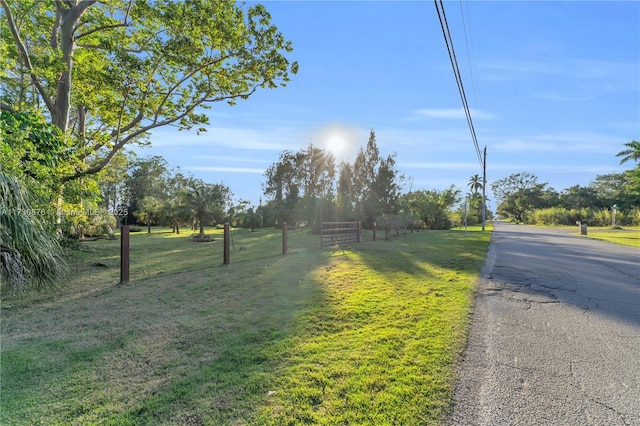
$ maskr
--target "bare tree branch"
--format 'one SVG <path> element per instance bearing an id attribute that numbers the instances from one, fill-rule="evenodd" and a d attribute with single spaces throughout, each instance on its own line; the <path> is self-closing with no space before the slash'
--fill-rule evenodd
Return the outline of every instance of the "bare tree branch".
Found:
<path id="1" fill-rule="evenodd" d="M 122 24 L 104 25 L 106 26 L 97 27 L 80 34 L 75 37 L 75 41 L 81 38 L 102 30 L 129 26 L 129 24 L 123 23 Z"/>
<path id="2" fill-rule="evenodd" d="M 256 91 L 260 84 L 254 86 L 251 90 L 245 93 L 218 97 L 209 99 L 204 96 L 195 101 L 179 115 L 162 121 L 155 121 L 148 125 L 143 127 L 128 135 L 114 145 L 106 156 L 95 164 L 87 169 L 64 177 L 60 180 L 64 183 L 81 177 L 97 173 L 105 167 L 122 147 L 139 136 L 155 128 L 160 127 L 174 123 L 180 120 L 188 115 L 197 107 L 206 102 L 217 102 L 247 96 L 249 96 Z"/>
<path id="3" fill-rule="evenodd" d="M 121 129 L 120 130 L 114 129 L 111 133 L 111 137 L 115 137 L 118 133 L 122 133 L 127 131 L 129 130 L 138 124 L 143 120 L 144 116 L 142 112 L 139 112 L 137 116 L 128 124 Z"/>
<path id="4" fill-rule="evenodd" d="M 162 100 L 159 105 L 154 116 L 154 122 L 156 121 L 164 105 L 171 96 L 176 89 L 180 88 L 183 83 L 187 81 L 197 73 L 203 69 L 216 64 L 222 62 L 230 57 L 230 55 L 222 56 L 216 60 L 204 62 L 200 67 L 195 68 L 190 72 L 186 74 L 171 87 Z"/>
<path id="5" fill-rule="evenodd" d="M 88 49 L 103 50 L 110 52 L 111 52 L 111 49 L 105 48 L 104 46 L 88 44 L 77 44 L 76 47 L 84 48 Z M 133 49 L 128 48 L 122 50 L 129 53 L 142 53 L 146 51 L 142 49 Z"/>
<path id="6" fill-rule="evenodd" d="M 14 114 L 18 113 L 18 111 L 10 106 L 10 105 L 4 103 L 0 103 L 0 110 L 5 110 L 10 112 Z"/>

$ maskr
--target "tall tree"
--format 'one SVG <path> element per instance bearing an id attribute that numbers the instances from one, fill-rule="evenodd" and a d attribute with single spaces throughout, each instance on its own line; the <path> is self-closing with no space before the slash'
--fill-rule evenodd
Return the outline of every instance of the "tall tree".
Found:
<path id="1" fill-rule="evenodd" d="M 365 211 L 369 215 L 377 216 L 380 214 L 395 214 L 398 207 L 397 202 L 400 192 L 400 182 L 403 178 L 399 173 L 396 167 L 395 154 L 383 159 L 381 158 L 377 167 L 374 180 L 371 185 Z"/>
<path id="2" fill-rule="evenodd" d="M 336 199 L 338 219 L 342 220 L 353 219 L 357 198 L 357 194 L 354 192 L 352 178 L 353 180 L 353 169 L 351 164 L 343 161 L 340 165 L 340 170 L 337 185 L 337 195 Z"/>
<path id="3" fill-rule="evenodd" d="M 322 207 L 329 201 L 333 200 L 335 177 L 335 160 L 331 154 L 310 144 L 296 153 L 289 151 L 282 152 L 279 161 L 269 167 L 265 173 L 267 180 L 263 186 L 264 192 L 272 204 L 276 207 L 280 221 L 286 221 L 290 223 L 296 223 L 298 219 L 303 219 L 308 226 L 314 227 L 320 218 Z"/>
<path id="4" fill-rule="evenodd" d="M 297 169 L 300 182 L 302 210 L 304 213 L 304 219 L 311 228 L 319 232 L 320 227 L 319 223 L 323 214 L 327 216 L 329 212 L 325 210 L 328 205 L 327 200 L 332 200 L 335 180 L 335 160 L 333 155 L 322 149 L 315 147 L 310 144 L 307 148 L 298 152 L 296 169 Z"/>
<path id="5" fill-rule="evenodd" d="M 126 182 L 126 198 L 129 222 L 140 216 L 136 214 L 140 209 L 140 204 L 144 198 L 151 196 L 163 203 L 168 197 L 167 190 L 170 173 L 166 160 L 160 156 L 151 156 L 134 161 L 130 170 L 128 178 Z"/>
<path id="6" fill-rule="evenodd" d="M 634 208 L 638 208 L 640 204 L 640 165 L 636 169 L 628 170 L 622 172 L 602 175 L 598 175 L 589 187 L 597 192 L 600 205 L 609 208 L 616 203 L 622 210 L 628 210 Z"/>
<path id="7" fill-rule="evenodd" d="M 396 202 L 399 194 L 402 177 L 397 170 L 395 163 L 395 153 L 385 158 L 381 157 L 376 141 L 375 131 L 371 130 L 366 148 L 360 150 L 354 162 L 353 169 L 351 188 L 356 200 L 356 209 L 362 212 L 366 226 L 371 226 L 377 216 L 383 213 L 394 213 L 397 207 Z"/>
<path id="8" fill-rule="evenodd" d="M 379 149 L 376 142 L 375 132 L 371 130 L 367 144 L 365 149 L 360 149 L 353 164 L 352 184 L 351 186 L 356 197 L 356 210 L 364 211 L 366 202 L 369 198 L 369 194 L 376 175 L 376 168 L 380 159 Z"/>
<path id="9" fill-rule="evenodd" d="M 263 190 L 268 200 L 268 204 L 277 218 L 277 223 L 287 222 L 294 225 L 297 222 L 300 197 L 300 183 L 298 178 L 297 163 L 297 155 L 290 151 L 283 151 L 278 162 L 271 165 L 265 172 L 266 181 L 263 185 Z"/>
<path id="10" fill-rule="evenodd" d="M 579 185 L 575 185 L 561 191 L 559 195 L 559 205 L 568 209 L 577 209 L 593 207 L 602 208 L 607 206 L 602 203 L 598 191 L 592 186 L 583 187 Z"/>
<path id="11" fill-rule="evenodd" d="M 151 225 L 155 223 L 157 218 L 161 215 L 162 207 L 163 209 L 162 201 L 155 197 L 151 195 L 147 195 L 138 203 L 138 207 L 135 213 L 136 217 L 141 221 L 147 225 L 147 233 L 151 233 Z"/>
<path id="12" fill-rule="evenodd" d="M 482 178 L 478 174 L 474 174 L 470 179 L 467 185 L 471 192 L 468 198 L 470 206 L 470 210 L 474 211 L 477 215 L 475 222 L 480 222 L 482 217 L 482 207 L 483 199 L 482 194 L 478 191 L 484 188 L 483 187 Z"/>
<path id="13" fill-rule="evenodd" d="M 492 189 L 496 198 L 499 202 L 497 209 L 498 214 L 520 221 L 526 221 L 528 215 L 536 208 L 543 208 L 548 206 L 550 202 L 557 194 L 551 188 L 547 188 L 547 183 L 539 183 L 537 176 L 528 172 L 522 172 L 513 174 L 497 181 L 492 184 Z"/>
<path id="14" fill-rule="evenodd" d="M 285 54 L 292 51 L 292 46 L 271 22 L 271 17 L 263 5 L 255 4 L 248 7 L 232 0 L 190 0 L 178 2 L 171 0 L 115 0 L 108 2 L 81 0 L 46 2 L 35 0 L 0 0 L 2 24 L 0 34 L 4 69 L 0 75 L 1 109 L 13 111 L 43 104 L 52 124 L 73 137 L 71 150 L 77 160 L 59 179 L 64 182 L 101 171 L 124 146 L 143 142 L 151 130 L 168 125 L 189 129 L 207 124 L 209 119 L 202 111 L 218 101 L 233 104 L 239 99 L 246 99 L 258 89 L 283 87 L 298 67 L 296 62 L 290 63 Z"/>

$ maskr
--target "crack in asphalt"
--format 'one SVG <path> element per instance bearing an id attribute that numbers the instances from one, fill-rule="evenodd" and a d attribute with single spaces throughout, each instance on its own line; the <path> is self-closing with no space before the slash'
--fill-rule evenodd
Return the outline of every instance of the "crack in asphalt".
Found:
<path id="1" fill-rule="evenodd" d="M 609 410 L 615 414 L 622 421 L 625 426 L 631 426 L 631 423 L 627 421 L 626 416 L 613 407 L 587 394 L 585 390 L 577 387 L 573 382 L 569 384 L 580 393 L 588 400 Z"/>
<path id="2" fill-rule="evenodd" d="M 625 426 L 631 426 L 631 423 L 627 420 L 625 415 L 613 407 L 588 394 L 584 388 L 580 386 L 580 382 L 575 380 L 573 369 L 573 364 L 585 363 L 582 361 L 569 360 L 569 366 L 570 374 L 568 375 L 550 371 L 548 371 L 543 368 L 519 366 L 499 361 L 494 361 L 495 365 L 506 367 L 521 371 L 530 372 L 534 372 L 549 376 L 564 381 L 586 399 L 591 402 L 601 406 L 611 411 L 622 421 Z"/>
<path id="3" fill-rule="evenodd" d="M 545 234 L 545 238 L 532 234 L 539 231 L 526 227 L 497 224 L 476 296 L 477 304 L 464 361 L 466 365 L 456 386 L 456 402 L 450 425 L 541 424 L 567 425 L 581 424 L 590 425 L 619 424 L 627 426 L 640 425 L 640 408 L 637 403 L 640 392 L 636 375 L 640 368 L 639 326 L 640 318 L 635 312 L 640 309 L 635 251 L 580 238 Z"/>

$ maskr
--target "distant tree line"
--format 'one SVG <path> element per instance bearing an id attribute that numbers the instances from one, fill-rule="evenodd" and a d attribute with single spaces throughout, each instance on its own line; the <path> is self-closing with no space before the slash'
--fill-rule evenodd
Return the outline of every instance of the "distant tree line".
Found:
<path id="1" fill-rule="evenodd" d="M 365 149 L 361 148 L 353 163 L 341 162 L 337 167 L 333 155 L 311 145 L 295 153 L 288 151 L 281 153 L 279 161 L 270 166 L 265 173 L 266 182 L 263 187 L 267 203 L 265 207 L 265 225 L 275 225 L 284 221 L 294 225 L 305 225 L 318 232 L 320 221 L 361 221 L 366 226 L 371 226 L 378 215 L 397 213 L 400 207 L 399 200 L 403 177 L 396 168 L 395 153 L 382 158 L 376 142 L 375 133 L 372 129 Z"/>
<path id="2" fill-rule="evenodd" d="M 528 172 L 516 173 L 494 182 L 491 187 L 496 198 L 499 202 L 497 206 L 497 214 L 503 218 L 523 223 L 573 225 L 578 221 L 586 221 L 592 225 L 605 226 L 612 225 L 613 208 L 617 210 L 616 225 L 640 225 L 640 165 L 636 164 L 635 168 L 618 173 L 598 175 L 592 183 L 587 186 L 576 185 L 558 192 L 546 183 L 538 181 L 538 177 Z M 617 156 L 622 157 L 621 164 L 630 161 L 638 162 L 640 158 L 640 142 L 632 141 L 624 145 L 627 149 L 620 152 Z"/>

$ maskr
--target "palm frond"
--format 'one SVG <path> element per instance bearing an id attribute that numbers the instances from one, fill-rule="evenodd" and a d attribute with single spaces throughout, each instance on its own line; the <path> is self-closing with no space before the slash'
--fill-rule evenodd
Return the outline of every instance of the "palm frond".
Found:
<path id="1" fill-rule="evenodd" d="M 65 269 L 65 263 L 61 255 L 61 248 L 56 238 L 48 233 L 42 221 L 45 216 L 33 208 L 33 201 L 28 191 L 17 178 L 0 171 L 0 275 L 2 279 L 0 285 L 8 284 L 14 292 L 21 291 L 26 287 L 32 287 L 39 290 L 55 284 L 57 280 Z"/>

